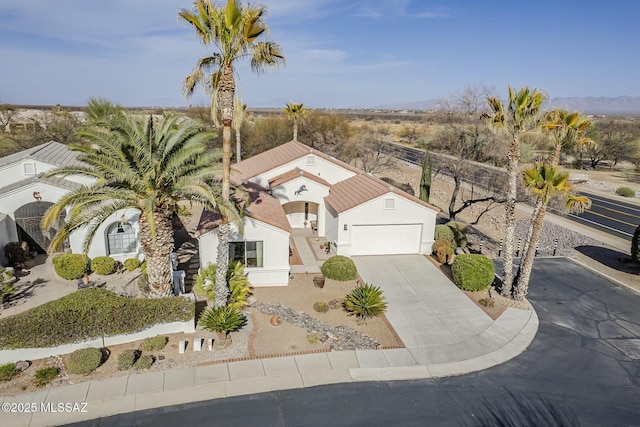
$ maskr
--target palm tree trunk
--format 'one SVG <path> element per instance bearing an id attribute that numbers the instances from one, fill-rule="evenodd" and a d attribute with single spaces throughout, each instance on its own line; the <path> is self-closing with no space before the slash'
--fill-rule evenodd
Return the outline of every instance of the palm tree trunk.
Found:
<path id="1" fill-rule="evenodd" d="M 153 216 L 155 232 L 155 238 L 151 232 L 151 228 L 148 219 L 144 213 L 140 215 L 139 223 L 140 229 L 140 242 L 147 266 L 147 270 L 148 282 L 152 297 L 163 297 L 173 295 L 173 281 L 170 257 L 174 247 L 174 240 L 173 231 L 171 223 L 171 213 L 167 212 L 154 212 Z"/>
<path id="2" fill-rule="evenodd" d="M 505 208 L 505 230 L 503 260 L 503 280 L 501 292 L 504 296 L 511 297 L 513 281 L 513 260 L 515 245 L 515 212 L 517 196 L 518 172 L 518 167 L 520 155 L 519 142 L 516 137 L 511 142 L 507 156 L 507 171 L 508 177 Z"/>
<path id="3" fill-rule="evenodd" d="M 222 180 L 221 196 L 226 203 L 230 200 L 230 170 L 231 148 L 231 134 L 233 114 L 233 103 L 235 88 L 235 83 L 233 75 L 233 69 L 229 66 L 225 66 L 221 78 L 219 86 L 220 103 L 222 112 L 223 133 Z M 228 246 L 229 230 L 228 218 L 223 217 L 222 222 L 218 230 L 218 250 L 216 266 L 216 275 L 214 307 L 226 305 L 228 292 L 228 288 L 226 278 L 228 267 L 228 260 L 229 250 Z"/>
<path id="4" fill-rule="evenodd" d="M 293 141 L 297 141 L 298 131 L 298 126 L 297 119 L 294 118 L 293 129 Z"/>
<path id="5" fill-rule="evenodd" d="M 543 203 L 541 199 L 537 199 L 535 206 L 534 204 L 534 210 L 533 210 L 530 224 L 527 230 L 527 235 L 526 235 L 522 251 L 522 255 L 521 259 L 525 258 L 527 254 L 529 249 L 533 231 L 533 225 L 539 217 L 541 213 L 541 210 Z"/>
<path id="6" fill-rule="evenodd" d="M 534 220 L 531 227 L 531 237 L 529 247 L 521 262 L 515 281 L 515 290 L 513 298 L 516 300 L 523 300 L 528 292 L 528 286 L 534 260 L 535 256 L 535 249 L 533 249 L 537 243 L 541 234 L 544 224 L 544 218 L 546 211 L 547 204 L 542 201 L 539 214 Z"/>
<path id="7" fill-rule="evenodd" d="M 236 129 L 236 157 L 237 163 L 241 162 L 241 133 L 240 129 Z"/>

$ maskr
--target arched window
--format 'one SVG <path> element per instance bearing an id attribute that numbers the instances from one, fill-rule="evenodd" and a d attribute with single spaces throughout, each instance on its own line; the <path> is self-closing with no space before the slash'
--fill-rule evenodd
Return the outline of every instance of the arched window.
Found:
<path id="1" fill-rule="evenodd" d="M 135 233 L 131 225 L 127 223 L 123 224 L 119 222 L 111 225 L 108 229 L 107 235 L 108 237 L 108 249 L 109 255 L 136 252 L 137 242 Z"/>

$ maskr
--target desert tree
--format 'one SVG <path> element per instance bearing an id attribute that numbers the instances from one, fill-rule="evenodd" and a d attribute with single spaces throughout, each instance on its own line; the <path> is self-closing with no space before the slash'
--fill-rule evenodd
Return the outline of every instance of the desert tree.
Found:
<path id="1" fill-rule="evenodd" d="M 258 74 L 266 69 L 283 65 L 285 60 L 281 46 L 269 40 L 261 40 L 268 32 L 268 27 L 264 19 L 267 11 L 264 6 L 243 3 L 237 0 L 227 0 L 226 5 L 219 5 L 209 0 L 195 0 L 192 10 L 182 9 L 178 14 L 179 19 L 191 25 L 195 32 L 196 38 L 207 48 L 213 48 L 211 55 L 199 59 L 189 76 L 184 80 L 183 89 L 186 96 L 191 96 L 199 84 L 211 97 L 211 117 L 216 122 L 219 108 L 223 128 L 222 141 L 222 197 L 227 203 L 230 199 L 231 149 L 231 135 L 236 84 L 236 63 L 245 58 L 249 58 L 252 70 Z M 226 304 L 228 292 L 226 277 L 229 255 L 229 238 L 230 226 L 228 218 L 224 217 L 218 228 L 219 241 L 216 264 L 217 264 L 214 306 L 218 307 Z"/>
<path id="2" fill-rule="evenodd" d="M 389 127 L 384 125 L 371 125 L 365 124 L 356 130 L 357 135 L 354 142 L 355 158 L 356 163 L 363 171 L 373 174 L 377 174 L 397 168 L 398 160 L 396 157 L 388 155 L 385 150 L 390 132 Z"/>

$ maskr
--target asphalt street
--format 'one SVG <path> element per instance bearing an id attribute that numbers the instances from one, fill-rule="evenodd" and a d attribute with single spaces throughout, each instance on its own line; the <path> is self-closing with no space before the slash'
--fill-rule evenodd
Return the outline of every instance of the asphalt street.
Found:
<path id="1" fill-rule="evenodd" d="M 579 194 L 589 197 L 592 201 L 592 205 L 589 210 L 577 215 L 572 214 L 568 214 L 567 218 L 582 224 L 621 238 L 631 241 L 634 232 L 640 223 L 640 206 L 616 199 L 609 198 L 599 195 L 582 191 Z"/>
<path id="2" fill-rule="evenodd" d="M 232 398 L 220 399 L 120 415 L 76 424 L 84 426 L 173 426 L 177 425 L 264 426 L 460 426 L 512 425 L 517 426 L 573 425 L 588 426 L 640 426 L 640 296 L 597 275 L 563 258 L 538 258 L 534 266 L 529 297 L 539 316 L 540 324 L 537 336 L 527 351 L 509 362 L 478 373 L 449 378 L 414 381 L 351 383 L 275 392 Z"/>

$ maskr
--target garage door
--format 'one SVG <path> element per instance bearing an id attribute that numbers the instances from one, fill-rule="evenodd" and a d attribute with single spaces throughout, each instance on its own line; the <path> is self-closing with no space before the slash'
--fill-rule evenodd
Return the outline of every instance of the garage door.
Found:
<path id="1" fill-rule="evenodd" d="M 420 224 L 387 224 L 385 225 L 356 225 L 352 226 L 352 238 L 351 255 L 402 254 L 412 254 L 419 253 L 422 225 Z"/>

